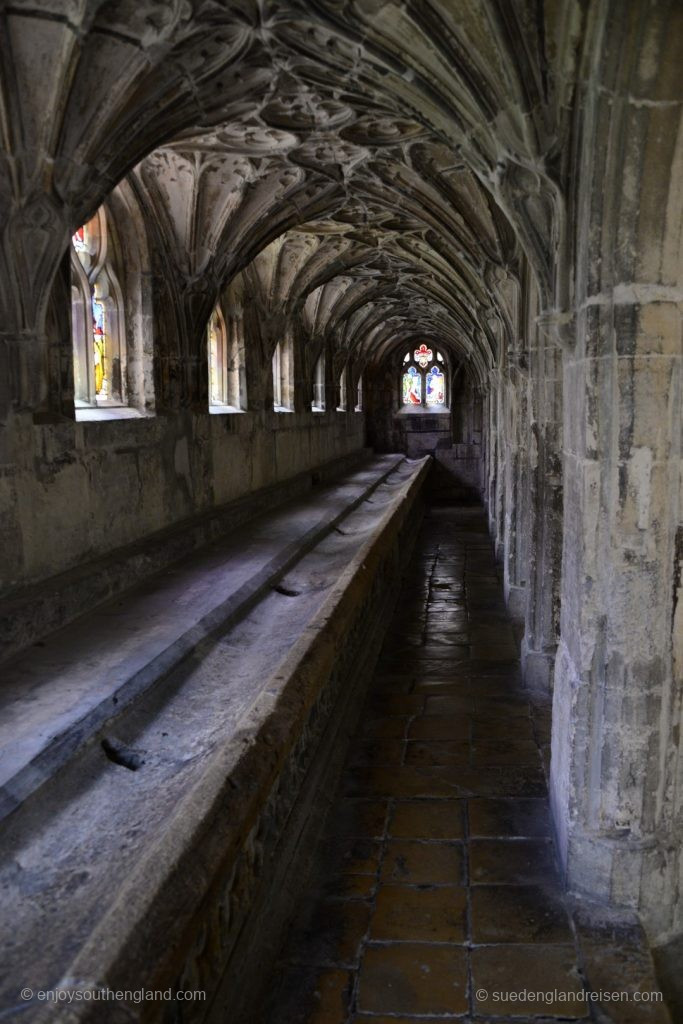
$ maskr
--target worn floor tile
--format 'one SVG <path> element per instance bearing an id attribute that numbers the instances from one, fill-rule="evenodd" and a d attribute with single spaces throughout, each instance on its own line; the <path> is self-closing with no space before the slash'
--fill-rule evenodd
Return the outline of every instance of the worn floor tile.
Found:
<path id="1" fill-rule="evenodd" d="M 538 765 L 540 754 L 538 746 L 531 740 L 490 740 L 482 739 L 472 744 L 472 762 L 473 766 L 482 765 Z"/>
<path id="2" fill-rule="evenodd" d="M 389 804 L 387 800 L 340 800 L 329 816 L 325 833 L 330 836 L 341 835 L 364 837 L 383 837 L 388 814 Z"/>
<path id="3" fill-rule="evenodd" d="M 370 709 L 380 714 L 384 717 L 413 715 L 422 712 L 425 698 L 421 695 L 411 694 L 401 694 L 389 697 L 382 695 L 373 698 L 369 705 Z"/>
<path id="4" fill-rule="evenodd" d="M 425 696 L 464 696 L 470 701 L 471 697 L 469 676 L 465 673 L 452 673 L 444 678 L 440 678 L 425 674 L 416 681 L 414 690 Z"/>
<path id="5" fill-rule="evenodd" d="M 344 1024 L 348 1015 L 354 976 L 350 972 L 336 969 L 302 968 L 290 968 L 280 975 L 271 1002 L 270 1024 Z"/>
<path id="6" fill-rule="evenodd" d="M 540 798 L 507 798 L 499 799 L 476 798 L 468 801 L 469 829 L 471 837 L 526 837 L 530 838 L 549 837 L 551 832 L 549 805 L 546 797 Z"/>
<path id="7" fill-rule="evenodd" d="M 426 648 L 433 647 L 439 648 L 444 647 L 448 648 L 469 645 L 470 641 L 470 634 L 468 628 L 460 630 L 444 630 L 446 629 L 435 630 L 429 633 L 425 645 Z"/>
<path id="8" fill-rule="evenodd" d="M 592 992 L 615 994 L 611 1000 L 606 996 L 596 1002 L 602 1013 L 609 1014 L 614 1008 L 613 998 L 619 998 L 618 993 L 642 993 L 645 998 L 618 1003 L 618 1024 L 669 1024 L 670 1018 L 663 1002 L 656 999 L 660 994 L 655 980 L 652 962 L 647 949 L 601 943 L 582 944 L 584 971 Z M 680 1019 L 673 1014 L 675 1023 Z"/>
<path id="9" fill-rule="evenodd" d="M 521 945 L 476 947 L 472 952 L 472 968 L 475 1008 L 480 1013 L 501 1015 L 509 1014 L 526 1021 L 556 1015 L 568 1020 L 586 1018 L 587 1002 L 580 998 L 583 988 L 578 971 L 574 946 Z M 547 993 L 550 998 L 541 1000 L 524 995 L 530 992 L 535 996 L 536 992 Z"/>
<path id="10" fill-rule="evenodd" d="M 375 912 L 371 922 L 370 935 L 371 940 L 411 940 L 415 941 L 461 943 L 466 939 L 467 890 L 459 886 L 442 886 L 435 888 L 400 885 L 381 885 L 377 894 Z"/>
<path id="11" fill-rule="evenodd" d="M 434 715 L 420 717 L 413 720 L 408 727 L 407 737 L 411 740 L 454 740 L 469 739 L 471 728 L 470 718 L 464 714 Z"/>
<path id="12" fill-rule="evenodd" d="M 514 720 L 514 724 L 510 724 L 511 731 L 515 729 L 518 719 L 528 719 L 529 724 L 533 724 L 530 718 L 530 707 L 527 701 L 520 699 L 487 696 L 487 697 L 475 695 L 474 700 L 476 716 L 485 716 L 491 719 L 503 718 L 507 721 Z"/>
<path id="13" fill-rule="evenodd" d="M 403 738 L 412 719 L 408 716 L 393 716 L 385 717 L 377 715 L 369 715 L 362 722 L 360 728 L 361 735 L 367 738 L 380 739 Z"/>
<path id="14" fill-rule="evenodd" d="M 458 1013 L 463 1014 L 468 1010 L 467 989 L 467 964 L 465 951 L 459 947 L 406 943 L 396 945 L 368 946 L 363 961 L 358 999 L 358 1009 L 365 1012 L 413 1015 Z"/>
<path id="15" fill-rule="evenodd" d="M 417 797 L 457 797 L 469 794 L 469 788 L 463 786 L 460 770 L 454 766 L 405 766 L 396 768 L 386 767 L 361 767 L 349 770 L 344 780 L 344 793 L 348 796 L 387 796 L 402 799 Z"/>
<path id="16" fill-rule="evenodd" d="M 463 884 L 463 852 L 462 845 L 454 842 L 406 840 L 392 839 L 387 842 L 380 876 L 382 883 L 397 882 L 409 884 Z"/>
<path id="17" fill-rule="evenodd" d="M 559 943 L 570 944 L 574 942 L 568 914 L 561 896 L 556 888 L 547 886 L 509 885 L 476 885 L 471 888 L 472 941 L 477 944 L 494 943 Z"/>
<path id="18" fill-rule="evenodd" d="M 512 641 L 505 641 L 507 642 L 479 643 L 473 644 L 471 654 L 474 661 L 498 661 L 513 662 L 517 655 L 516 647 Z"/>
<path id="19" fill-rule="evenodd" d="M 516 717 L 513 721 L 504 717 L 491 717 L 481 714 L 472 715 L 473 739 L 475 743 L 485 739 L 499 739 L 503 740 L 518 739 L 526 739 L 530 741 L 534 740 L 533 724 L 530 718 L 524 717 Z"/>
<path id="20" fill-rule="evenodd" d="M 337 901 L 329 900 L 319 905 L 303 927 L 295 929 L 285 946 L 283 953 L 285 959 L 292 963 L 304 965 L 320 965 L 351 966 L 357 963 L 363 938 L 368 930 L 372 909 L 365 903 L 353 901 Z"/>
<path id="21" fill-rule="evenodd" d="M 337 836 L 325 841 L 321 850 L 321 857 L 325 868 L 331 873 L 366 874 L 375 874 L 378 868 L 382 847 L 380 841 L 368 838 L 351 836 Z"/>
<path id="22" fill-rule="evenodd" d="M 387 834 L 394 838 L 435 839 L 446 839 L 455 840 L 464 838 L 464 802 L 457 800 L 423 800 L 408 802 L 396 802 Z"/>
<path id="23" fill-rule="evenodd" d="M 497 797 L 527 797 L 542 796 L 548 789 L 539 759 L 537 766 L 527 765 L 492 766 L 485 765 L 473 767 L 421 769 L 426 771 L 458 773 L 451 791 L 451 796 L 472 797 L 482 796 Z"/>
<path id="24" fill-rule="evenodd" d="M 492 884 L 497 883 L 518 885 L 523 884 L 542 883 L 557 880 L 554 852 L 551 842 L 536 839 L 502 840 L 474 839 L 469 843 L 470 859 L 470 875 L 472 883 Z"/>
<path id="25" fill-rule="evenodd" d="M 357 743 L 349 759 L 351 764 L 366 765 L 370 764 L 385 765 L 398 765 L 402 763 L 404 750 L 402 739 L 376 739 Z"/>
<path id="26" fill-rule="evenodd" d="M 331 899 L 350 900 L 371 900 L 376 892 L 378 883 L 375 875 L 367 874 L 339 874 L 332 876 L 323 883 L 322 891 L 324 896 Z"/>
<path id="27" fill-rule="evenodd" d="M 468 765 L 470 760 L 470 744 L 466 741 L 414 741 L 406 743 L 405 754 L 405 764 L 410 765 Z"/>
<path id="28" fill-rule="evenodd" d="M 425 697 L 425 714 L 430 716 L 433 715 L 447 715 L 470 714 L 474 713 L 474 700 L 467 694 L 463 693 L 458 695 L 453 694 L 445 695 L 430 695 Z"/>

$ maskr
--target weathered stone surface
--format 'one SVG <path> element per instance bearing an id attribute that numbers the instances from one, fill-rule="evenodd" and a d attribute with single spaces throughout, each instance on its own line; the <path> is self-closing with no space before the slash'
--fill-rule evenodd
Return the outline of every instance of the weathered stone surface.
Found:
<path id="1" fill-rule="evenodd" d="M 236 536 L 249 511 L 315 486 L 329 464 L 354 459 L 367 449 L 433 456 L 434 523 L 450 500 L 467 502 L 459 527 L 473 543 L 441 542 L 470 585 L 467 614 L 459 591 L 441 588 L 430 610 L 406 600 L 384 670 L 393 705 L 363 724 L 366 740 L 344 782 L 350 801 L 480 800 L 479 841 L 501 842 L 548 786 L 563 879 L 570 892 L 637 915 L 656 946 L 677 950 L 683 930 L 683 471 L 683 290 L 682 91 L 683 11 L 679 0 L 395 0 L 11 0 L 0 0 L 0 588 L 3 656 L 77 620 L 79 615 L 230 529 Z M 403 357 L 424 342 L 441 355 L 446 384 L 440 408 L 402 405 Z M 304 980 L 327 1016 L 348 1003 L 344 971 Z M 91 311 L 105 324 L 108 387 L 96 401 L 89 394 L 106 362 L 91 330 Z M 497 592 L 475 503 L 482 497 L 504 586 Z M 518 642 L 526 696 L 533 701 L 503 702 Z M 92 219 L 100 233 L 82 261 L 71 236 Z M 224 332 L 219 360 L 209 337 L 214 313 Z M 404 762 L 396 765 L 396 740 L 412 744 Z M 472 611 L 482 632 L 467 636 Z"/>

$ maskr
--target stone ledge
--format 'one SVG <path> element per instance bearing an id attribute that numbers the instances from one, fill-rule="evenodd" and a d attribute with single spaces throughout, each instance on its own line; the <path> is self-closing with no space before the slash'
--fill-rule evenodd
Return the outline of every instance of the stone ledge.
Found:
<path id="1" fill-rule="evenodd" d="M 352 731 L 383 631 L 386 613 L 395 600 L 400 569 L 399 545 L 409 546 L 420 511 L 418 499 L 428 467 L 406 465 L 401 477 L 383 485 L 372 510 L 358 510 L 348 522 L 356 533 L 336 538 L 337 554 L 345 563 L 330 591 L 267 680 L 259 680 L 259 693 L 233 731 L 214 746 L 157 831 L 149 835 L 116 883 L 117 836 L 99 836 L 93 856 L 113 867 L 115 894 L 97 906 L 96 920 L 86 914 L 80 938 L 68 933 L 76 894 L 46 949 L 60 960 L 59 975 L 45 962 L 42 985 L 106 985 L 113 989 L 206 988 L 208 1003 L 194 1004 L 187 1019 L 232 1020 L 263 966 L 263 946 L 276 944 L 274 933 L 286 919 L 288 902 L 305 882 L 306 871 L 300 869 L 301 837 L 320 825 L 320 778 L 341 760 L 345 737 Z M 81 1002 L 52 1008 L 62 1021 L 145 1021 L 178 1020 L 178 1007 L 142 1005 L 128 1008 Z M 132 824 L 145 804 L 145 793 L 135 788 L 120 811 Z M 43 843 L 44 826 L 35 835 L 36 806 L 23 818 L 25 841 Z M 74 810 L 67 784 L 60 797 L 66 815 L 61 830 L 72 828 Z M 55 892 L 44 880 L 37 898 L 54 906 Z M 91 868 L 68 855 L 70 871 Z M 45 873 L 65 871 L 67 865 L 46 864 Z M 75 772 L 75 780 L 89 775 L 86 763 Z M 97 880 L 86 881 L 94 898 Z M 39 906 L 32 909 L 45 928 Z M 77 813 L 89 820 L 87 805 Z M 247 951 L 251 976 L 245 975 Z M 135 777 L 124 772 L 127 785 Z M 22 956 L 19 942 L 14 956 Z"/>
<path id="2" fill-rule="evenodd" d="M 175 568 L 177 579 L 159 578 L 142 590 L 128 592 L 128 608 L 122 612 L 107 608 L 66 629 L 38 652 L 29 651 L 7 665 L 0 700 L 5 725 L 0 728 L 0 741 L 4 749 L 0 781 L 0 820 L 8 814 L 66 763 L 106 721 L 111 727 L 128 705 L 194 653 L 197 647 L 218 631 L 224 631 L 244 617 L 256 601 L 378 487 L 404 461 L 400 455 L 372 461 L 365 473 L 357 474 L 332 491 L 333 507 L 328 509 L 325 502 L 304 519 L 297 506 L 285 506 L 278 522 L 268 527 L 253 525 L 224 550 L 208 551 L 202 560 Z M 101 651 L 103 632 L 113 650 Z M 242 553 L 242 545 L 255 547 L 256 554 Z M 147 621 L 147 629 L 139 636 L 139 621 Z"/>
<path id="3" fill-rule="evenodd" d="M 46 635 L 63 627 L 94 607 L 112 598 L 185 556 L 189 555 L 255 516 L 309 492 L 317 484 L 332 481 L 371 458 L 369 449 L 362 449 L 314 469 L 260 489 L 245 496 L 161 530 L 134 543 L 107 553 L 100 558 L 5 595 L 0 601 L 0 663 Z"/>

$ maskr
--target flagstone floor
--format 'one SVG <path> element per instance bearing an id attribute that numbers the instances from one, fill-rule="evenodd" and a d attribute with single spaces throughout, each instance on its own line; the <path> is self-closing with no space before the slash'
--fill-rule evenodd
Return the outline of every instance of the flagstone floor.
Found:
<path id="1" fill-rule="evenodd" d="M 669 1019 L 662 1003 L 588 1001 L 587 992 L 634 990 L 649 993 L 655 988 L 651 960 L 638 929 L 588 912 L 563 897 L 551 835 L 546 782 L 549 757 L 550 704 L 522 689 L 515 639 L 481 509 L 433 508 L 426 517 L 379 663 L 356 740 L 352 745 L 338 801 L 329 817 L 319 881 L 289 934 L 278 968 L 269 985 L 268 1024 L 403 1024 L 421 1021 L 532 1021 L 585 1020 L 662 1023 Z"/>

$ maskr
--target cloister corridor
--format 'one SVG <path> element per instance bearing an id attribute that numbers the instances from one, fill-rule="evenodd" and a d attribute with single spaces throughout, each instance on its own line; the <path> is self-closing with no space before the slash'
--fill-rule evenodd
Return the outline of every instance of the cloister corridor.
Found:
<path id="1" fill-rule="evenodd" d="M 646 1002 L 620 1003 L 614 1015 L 602 1000 L 603 1021 L 666 1021 L 664 1005 L 649 998 L 659 991 L 642 933 L 631 925 L 591 915 L 565 897 L 553 845 L 547 783 L 551 706 L 547 695 L 530 693 L 522 682 L 513 627 L 508 615 L 483 513 L 477 506 L 437 506 L 427 513 L 373 677 L 359 732 L 353 737 L 340 789 L 332 800 L 315 886 L 304 899 L 281 951 L 280 962 L 256 1016 L 269 1024 L 339 1024 L 347 1022 L 489 1019 L 591 1020 L 588 992 L 638 993 Z M 522 999 L 525 990 L 543 997 Z"/>
<path id="2" fill-rule="evenodd" d="M 0 1024 L 558 1024 L 683 1024 L 683 3 L 679 0 L 0 0 Z"/>

